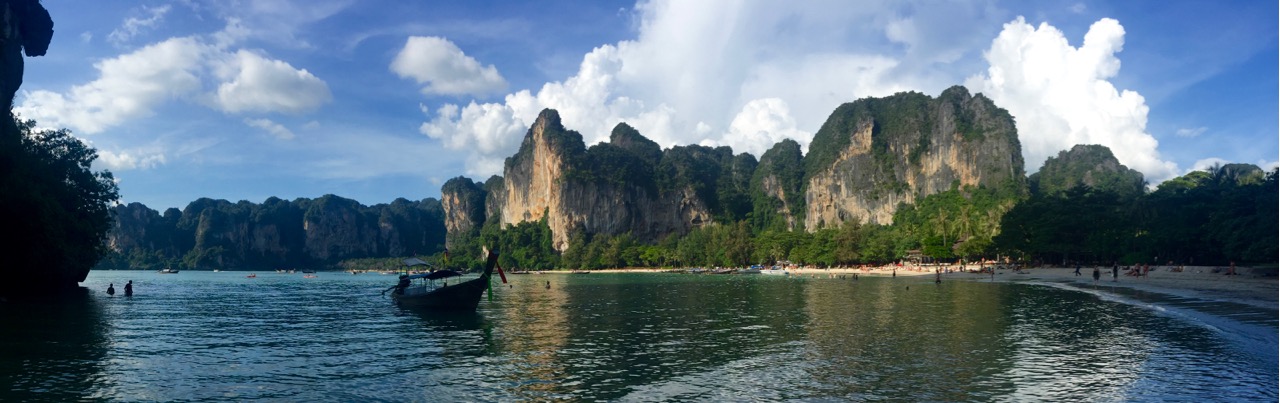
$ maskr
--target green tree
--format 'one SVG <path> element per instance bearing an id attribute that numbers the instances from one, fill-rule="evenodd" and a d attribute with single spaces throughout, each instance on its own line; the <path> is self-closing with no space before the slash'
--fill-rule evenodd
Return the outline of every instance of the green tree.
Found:
<path id="1" fill-rule="evenodd" d="M 110 171 L 92 171 L 92 163 L 97 157 L 96 151 L 71 135 L 69 130 L 35 130 L 35 121 L 6 121 L 0 124 L 0 187 L 0 210 L 16 216 L 1 227 L 6 234 L 6 263 L 2 269 L 6 275 L 0 293 L 7 295 L 42 293 L 54 289 L 70 288 L 85 278 L 92 267 L 108 253 L 104 240 L 112 222 L 112 205 L 118 198 L 118 188 Z"/>

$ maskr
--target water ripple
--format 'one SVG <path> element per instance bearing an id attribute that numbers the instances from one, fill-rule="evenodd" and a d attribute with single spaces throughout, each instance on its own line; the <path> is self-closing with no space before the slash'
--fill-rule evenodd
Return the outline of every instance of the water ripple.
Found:
<path id="1" fill-rule="evenodd" d="M 23 325 L 0 328 L 0 400 L 289 401 L 544 401 L 569 400 L 667 401 L 890 400 L 935 401 L 1052 401 L 1276 400 L 1275 311 L 1226 308 L 1216 302 L 1156 295 L 1133 295 L 1038 285 L 949 282 L 939 285 L 915 279 L 795 279 L 767 276 L 602 275 L 581 276 L 516 276 L 475 314 L 441 315 L 399 310 L 378 293 L 394 280 L 389 276 L 322 274 L 319 280 L 284 274 L 182 273 L 93 272 L 85 285 L 95 291 L 78 303 L 52 307 L 0 305 L 0 320 Z M 135 279 L 135 298 L 106 297 L 101 288 Z"/>

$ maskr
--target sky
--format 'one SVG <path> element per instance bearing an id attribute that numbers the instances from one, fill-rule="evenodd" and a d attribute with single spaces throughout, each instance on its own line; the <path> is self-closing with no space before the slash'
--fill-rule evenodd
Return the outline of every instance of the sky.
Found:
<path id="1" fill-rule="evenodd" d="M 364 0 L 156 1 L 43 0 L 56 25 L 47 56 L 27 58 L 24 82 L 15 100 L 15 111 L 41 128 L 66 128 L 99 151 L 94 168 L 112 171 L 124 203 L 140 202 L 153 209 L 180 208 L 201 197 L 259 203 L 273 196 L 288 200 L 334 194 L 369 205 L 440 196 L 441 184 L 458 175 L 482 181 L 500 171 L 542 108 L 557 109 L 565 126 L 582 134 L 588 145 L 604 141 L 616 124 L 624 121 L 664 147 L 692 144 L 729 147 L 758 156 L 784 137 L 796 140 L 805 148 L 830 113 L 841 103 L 913 90 L 933 97 L 955 84 L 988 97 L 1015 117 L 1028 174 L 1036 172 L 1046 159 L 1077 144 L 1104 144 L 1152 185 L 1216 163 L 1249 162 L 1270 170 L 1280 160 L 1277 1 L 1085 1 L 879 1 L 433 1 Z"/>

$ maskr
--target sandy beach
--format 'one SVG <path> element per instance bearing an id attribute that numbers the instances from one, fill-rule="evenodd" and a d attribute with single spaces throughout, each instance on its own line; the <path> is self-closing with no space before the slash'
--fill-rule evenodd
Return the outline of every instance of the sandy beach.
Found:
<path id="1" fill-rule="evenodd" d="M 1100 268 L 1102 274 L 1099 284 L 1131 288 L 1150 292 L 1215 300 L 1236 302 L 1271 309 L 1279 309 L 1280 289 L 1274 269 L 1269 276 L 1255 275 L 1252 268 L 1242 267 L 1237 268 L 1238 275 L 1225 275 L 1222 268 L 1205 266 L 1186 266 L 1180 271 L 1172 271 L 1170 266 L 1153 266 L 1145 278 L 1124 275 L 1123 266 L 1118 280 L 1113 282 L 1110 267 Z M 1073 268 L 1040 268 L 1024 269 L 1020 273 L 1009 269 L 998 269 L 995 275 L 956 271 L 960 266 L 951 266 L 952 272 L 943 274 L 943 281 L 987 281 L 1010 282 L 1039 281 L 1069 283 L 1080 286 L 1092 285 L 1092 266 L 1081 267 L 1081 275 L 1076 276 Z M 799 268 L 788 270 L 795 275 L 821 278 L 835 275 L 854 274 L 883 277 L 894 276 L 896 271 L 890 266 L 862 268 Z M 934 276 L 934 266 L 919 267 L 898 267 L 895 276 L 904 277 L 921 276 Z M 630 268 L 617 270 L 602 270 L 593 272 L 661 272 L 666 270 Z M 976 270 L 976 265 L 968 268 Z"/>

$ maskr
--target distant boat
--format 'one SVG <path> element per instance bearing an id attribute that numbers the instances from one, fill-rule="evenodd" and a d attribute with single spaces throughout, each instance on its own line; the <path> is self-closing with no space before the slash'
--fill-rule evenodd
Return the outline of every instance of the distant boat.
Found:
<path id="1" fill-rule="evenodd" d="M 306 278 L 317 278 L 317 276 L 313 274 L 307 274 L 302 277 Z"/>
<path id="2" fill-rule="evenodd" d="M 180 271 L 176 269 L 166 268 L 158 271 L 158 273 L 169 274 L 175 274 L 179 272 Z"/>
<path id="3" fill-rule="evenodd" d="M 475 311 L 484 292 L 488 288 L 491 274 L 497 263 L 497 252 L 488 251 L 485 269 L 480 277 L 453 285 L 447 285 L 446 279 L 461 276 L 458 272 L 450 270 L 437 270 L 429 273 L 401 275 L 398 284 L 384 291 L 392 291 L 391 298 L 396 305 L 407 308 L 441 311 Z M 420 265 L 430 265 L 416 258 L 405 259 L 406 269 Z M 436 284 L 436 280 L 441 280 L 443 284 Z"/>
<path id="4" fill-rule="evenodd" d="M 591 274 L 591 271 L 587 270 L 574 270 L 569 273 L 573 274 Z"/>
<path id="5" fill-rule="evenodd" d="M 760 274 L 774 275 L 778 275 L 789 276 L 790 274 L 789 272 L 781 268 L 775 266 L 769 269 L 760 270 Z"/>
<path id="6" fill-rule="evenodd" d="M 255 274 L 251 274 L 245 277 L 250 278 L 256 278 L 256 272 Z"/>

